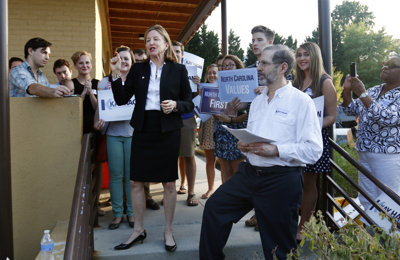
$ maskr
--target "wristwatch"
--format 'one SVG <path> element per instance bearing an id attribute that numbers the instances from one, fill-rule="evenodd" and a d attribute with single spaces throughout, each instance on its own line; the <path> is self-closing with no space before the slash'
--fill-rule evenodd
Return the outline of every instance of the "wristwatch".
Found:
<path id="1" fill-rule="evenodd" d="M 363 98 L 367 97 L 368 95 L 368 93 L 366 92 L 364 92 L 358 97 L 362 99 Z"/>

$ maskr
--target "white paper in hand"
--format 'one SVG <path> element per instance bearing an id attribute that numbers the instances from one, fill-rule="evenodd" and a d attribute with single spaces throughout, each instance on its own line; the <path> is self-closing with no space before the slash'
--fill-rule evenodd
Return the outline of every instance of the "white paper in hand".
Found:
<path id="1" fill-rule="evenodd" d="M 246 128 L 242 129 L 232 129 L 224 125 L 221 126 L 228 131 L 234 136 L 241 142 L 246 143 L 253 143 L 258 142 L 271 143 L 275 141 L 273 140 L 261 137 L 252 133 L 247 129 Z"/>

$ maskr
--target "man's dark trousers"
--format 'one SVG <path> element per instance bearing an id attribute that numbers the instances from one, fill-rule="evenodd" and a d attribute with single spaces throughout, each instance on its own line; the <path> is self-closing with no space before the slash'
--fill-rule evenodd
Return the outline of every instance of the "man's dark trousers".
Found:
<path id="1" fill-rule="evenodd" d="M 296 236 L 298 221 L 298 210 L 301 204 L 303 183 L 302 169 L 299 167 L 284 167 L 276 166 L 267 168 L 253 167 L 248 162 L 244 162 L 239 165 L 238 172 L 230 179 L 218 188 L 216 192 L 207 200 L 203 214 L 199 251 L 200 259 L 214 260 L 215 259 L 224 259 L 223 249 L 229 236 L 233 223 L 237 222 L 252 209 L 254 208 L 257 217 L 264 254 L 266 259 L 273 259 L 273 251 L 279 259 L 286 259 L 286 254 L 292 249 L 297 247 Z M 245 235 L 241 239 L 246 240 Z"/>

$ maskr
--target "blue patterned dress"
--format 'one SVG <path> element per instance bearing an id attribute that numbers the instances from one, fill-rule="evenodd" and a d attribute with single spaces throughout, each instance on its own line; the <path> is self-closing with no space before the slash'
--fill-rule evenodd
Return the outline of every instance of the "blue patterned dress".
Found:
<path id="1" fill-rule="evenodd" d="M 223 123 L 220 121 L 216 120 L 215 125 L 216 125 L 216 129 L 214 133 L 215 150 L 214 155 L 219 158 L 227 160 L 237 160 L 245 158 L 245 157 L 238 148 L 237 145 L 238 139 L 236 138 L 226 130 L 222 127 L 222 123 L 230 128 L 237 129 L 246 128 L 247 124 L 247 119 L 240 123 Z"/>

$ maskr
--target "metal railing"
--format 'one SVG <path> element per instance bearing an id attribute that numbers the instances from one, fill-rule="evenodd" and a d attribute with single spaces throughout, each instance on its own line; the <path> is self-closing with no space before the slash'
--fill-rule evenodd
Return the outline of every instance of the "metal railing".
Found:
<path id="1" fill-rule="evenodd" d="M 64 259 L 68 260 L 83 259 L 81 260 L 92 259 L 94 248 L 94 239 L 93 228 L 97 220 L 97 203 L 99 194 L 100 186 L 99 184 L 101 180 L 100 175 L 100 166 L 95 159 L 95 151 L 96 137 L 93 133 L 83 135 L 81 152 L 72 205 L 65 248 Z"/>
<path id="2" fill-rule="evenodd" d="M 321 194 L 322 196 L 319 208 L 324 213 L 327 222 L 329 226 L 336 228 L 338 227 L 333 216 L 333 209 L 336 208 L 344 218 L 349 219 L 348 215 L 336 201 L 334 197 L 334 190 L 341 194 L 358 213 L 367 221 L 369 225 L 377 225 L 374 220 L 369 217 L 365 210 L 361 209 L 353 199 L 348 195 L 346 191 L 339 186 L 335 181 L 332 174 L 327 174 L 322 177 L 322 190 Z M 367 169 L 347 153 L 343 148 L 330 138 L 329 137 L 330 146 L 336 151 L 360 172 L 373 182 L 374 184 L 386 194 L 396 203 L 400 206 L 400 197 L 388 187 L 380 181 Z M 385 210 L 364 190 L 331 158 L 330 161 L 332 166 L 349 184 L 366 198 L 377 210 L 381 212 L 391 220 L 392 220 L 392 216 Z"/>

